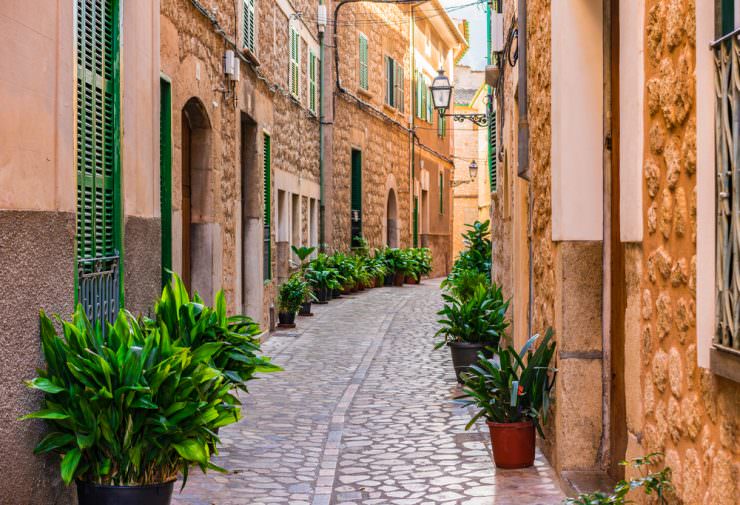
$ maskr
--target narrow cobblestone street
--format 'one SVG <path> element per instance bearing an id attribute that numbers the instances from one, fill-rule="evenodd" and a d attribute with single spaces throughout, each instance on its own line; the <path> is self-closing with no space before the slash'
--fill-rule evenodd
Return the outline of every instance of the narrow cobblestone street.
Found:
<path id="1" fill-rule="evenodd" d="M 182 494 L 176 494 L 174 503 L 181 505 L 289 504 L 293 505 L 366 504 L 493 504 L 542 505 L 559 504 L 563 498 L 551 469 L 538 451 L 534 468 L 496 472 L 491 461 L 489 438 L 484 426 L 464 431 L 470 413 L 450 400 L 457 393 L 448 350 L 433 351 L 436 313 L 441 305 L 438 280 L 416 286 L 377 289 L 346 296 L 327 305 L 314 307 L 314 317 L 299 318 L 297 330 L 275 332 L 263 347 L 285 371 L 254 382 L 244 405 L 244 420 L 221 431 L 222 448 L 214 463 L 231 471 L 228 475 L 211 472 L 206 476 L 194 469 Z"/>

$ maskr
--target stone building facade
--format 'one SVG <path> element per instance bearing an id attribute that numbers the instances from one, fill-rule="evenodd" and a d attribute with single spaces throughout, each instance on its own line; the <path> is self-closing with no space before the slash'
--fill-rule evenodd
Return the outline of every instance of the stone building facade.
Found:
<path id="1" fill-rule="evenodd" d="M 446 68 L 448 75 L 453 75 L 453 58 L 466 44 L 461 33 L 438 2 L 415 8 L 403 5 L 360 2 L 343 6 L 337 24 L 338 78 L 335 83 L 334 108 L 327 112 L 332 146 L 327 176 L 332 182 L 326 208 L 332 224 L 327 231 L 327 243 L 334 248 L 343 248 L 350 244 L 354 235 L 361 236 L 373 247 L 391 246 L 396 247 L 426 246 L 431 248 L 434 261 L 432 276 L 445 275 L 451 262 L 451 200 L 452 134 L 439 130 L 437 113 L 432 110 L 428 88 L 438 68 Z M 353 183 L 361 188 L 352 199 Z"/>
<path id="2" fill-rule="evenodd" d="M 454 170 L 453 205 L 452 254 L 455 259 L 465 247 L 462 236 L 466 229 L 466 224 L 472 224 L 477 220 L 484 221 L 490 219 L 490 203 L 491 199 L 490 178 L 486 170 L 488 158 L 488 135 L 487 128 L 481 128 L 471 122 L 454 127 Z M 477 71 L 462 65 L 457 65 L 455 69 L 456 84 L 454 96 L 454 112 L 461 114 L 485 114 L 486 110 L 484 99 L 486 95 L 483 71 Z M 472 179 L 470 165 L 475 162 L 479 170 L 476 177 Z"/>
<path id="3" fill-rule="evenodd" d="M 513 338 L 520 344 L 528 334 L 555 327 L 558 346 L 555 412 L 542 448 L 567 484 L 582 489 L 585 475 L 620 477 L 619 460 L 659 450 L 672 470 L 676 503 L 736 504 L 740 479 L 740 452 L 737 437 L 740 414 L 740 361 L 712 340 L 717 331 L 715 248 L 715 183 L 716 179 L 715 138 L 715 59 L 708 43 L 734 28 L 735 15 L 722 14 L 720 2 L 634 0 L 627 2 L 554 2 L 538 0 L 527 3 L 525 36 L 526 74 L 520 72 L 521 57 L 514 67 L 505 62 L 498 103 L 503 106 L 498 191 L 493 194 L 494 277 L 512 297 Z M 506 28 L 523 17 L 514 1 L 502 2 Z M 727 29 L 719 30 L 722 19 L 731 19 Z M 516 87 L 526 78 L 526 93 Z"/>
<path id="4" fill-rule="evenodd" d="M 18 421 L 19 417 L 38 409 L 40 397 L 22 383 L 36 376 L 35 369 L 43 365 L 39 337 L 39 310 L 69 318 L 77 301 L 88 307 L 88 299 L 77 291 L 78 285 L 96 277 L 87 266 L 92 262 L 118 272 L 120 288 L 109 298 L 135 312 L 147 312 L 161 287 L 158 170 L 159 156 L 157 114 L 159 87 L 158 3 L 100 2 L 49 2 L 53 8 L 41 9 L 13 1 L 0 4 L 0 154 L 0 284 L 4 287 L 0 302 L 0 390 L 3 400 L 0 409 L 0 438 L 5 456 L 0 464 L 0 503 L 73 504 L 73 490 L 62 485 L 57 456 L 35 456 L 32 450 L 44 434 L 43 421 Z M 77 39 L 86 36 L 95 41 L 114 30 L 113 23 L 100 22 L 95 30 L 90 10 L 93 3 L 100 13 L 104 7 L 112 20 L 120 20 L 120 41 L 108 48 L 119 55 L 118 66 Z M 96 103 L 118 110 L 110 119 L 90 107 L 94 96 L 81 85 L 83 75 L 101 75 L 110 72 L 96 82 L 115 82 Z M 107 133 L 94 138 L 90 130 L 81 126 L 83 116 Z M 113 198 L 105 203 L 92 204 L 84 190 Z M 106 179 L 105 187 L 90 182 L 97 167 Z M 91 225 L 92 206 L 98 211 L 110 212 Z M 105 234 L 106 248 L 91 246 L 91 240 L 102 240 Z M 92 154 L 91 145 L 106 152 Z M 101 253 L 114 259 L 101 260 Z"/>
<path id="5" fill-rule="evenodd" d="M 165 0 L 161 8 L 162 71 L 172 85 L 172 203 L 172 245 L 174 269 L 183 274 L 208 301 L 220 289 L 225 290 L 230 310 L 243 312 L 270 326 L 270 307 L 274 304 L 275 282 L 287 276 L 293 258 L 289 246 L 318 246 L 319 188 L 318 69 L 319 44 L 315 15 L 318 2 L 305 2 L 300 5 L 262 0 L 247 2 Z M 238 81 L 224 72 L 224 55 L 229 49 L 240 62 Z M 304 20 L 299 13 L 313 15 L 314 22 Z"/>

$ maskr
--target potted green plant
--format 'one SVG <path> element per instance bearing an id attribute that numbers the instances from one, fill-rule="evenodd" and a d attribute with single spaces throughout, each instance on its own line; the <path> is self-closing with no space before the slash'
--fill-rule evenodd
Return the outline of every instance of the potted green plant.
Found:
<path id="1" fill-rule="evenodd" d="M 167 331 L 156 325 L 143 325 L 127 312 L 120 311 L 114 325 L 92 325 L 79 305 L 69 321 L 59 320 L 63 336 L 58 335 L 53 323 L 42 311 L 40 316 L 41 344 L 47 366 L 27 385 L 44 393 L 43 408 L 22 419 L 45 419 L 50 431 L 35 448 L 35 453 L 55 453 L 61 455 L 60 468 L 62 479 L 67 485 L 76 480 L 79 505 L 115 505 L 119 504 L 168 505 L 178 473 L 182 473 L 184 487 L 191 466 L 224 471 L 211 462 L 211 456 L 217 453 L 218 429 L 239 420 L 239 401 L 231 392 L 233 387 L 222 370 L 213 366 L 212 357 L 222 348 L 221 342 L 212 342 L 194 349 L 176 344 Z"/>
<path id="2" fill-rule="evenodd" d="M 481 284 L 476 286 L 469 297 L 465 297 L 451 293 L 442 293 L 445 304 L 442 310 L 437 313 L 443 318 L 439 320 L 440 328 L 435 335 L 442 336 L 443 340 L 436 344 L 435 350 L 445 345 L 450 348 L 456 377 L 458 382 L 462 383 L 462 374 L 473 363 L 477 361 L 479 353 L 487 348 L 496 348 L 509 323 L 506 314 L 510 302 L 504 300 L 500 287 Z"/>
<path id="3" fill-rule="evenodd" d="M 299 273 L 294 274 L 279 286 L 277 302 L 278 307 L 279 327 L 290 328 L 295 327 L 295 317 L 306 297 L 309 290 L 309 286 Z"/>
<path id="4" fill-rule="evenodd" d="M 492 246 L 490 238 L 490 221 L 478 222 L 466 225 L 469 229 L 463 235 L 463 241 L 466 247 L 458 256 L 454 263 L 450 277 L 454 277 L 461 272 L 472 270 L 486 274 L 489 280 L 491 279 L 492 257 Z"/>
<path id="5" fill-rule="evenodd" d="M 469 429 L 480 417 L 485 418 L 489 427 L 493 449 L 494 463 L 501 468 L 524 468 L 532 465 L 534 461 L 535 439 L 535 428 L 544 437 L 541 425 L 546 423 L 550 404 L 550 394 L 554 385 L 556 370 L 550 366 L 555 350 L 552 329 L 548 329 L 543 340 L 533 349 L 540 337 L 535 334 L 519 352 L 511 346 L 499 349 L 493 358 L 487 358 L 480 352 L 478 362 L 463 374 L 466 403 L 479 409 L 465 428 Z"/>
<path id="6" fill-rule="evenodd" d="M 407 263 L 404 251 L 397 248 L 386 248 L 383 255 L 387 270 L 384 285 L 402 286 L 405 278 L 407 267 Z"/>
<path id="7" fill-rule="evenodd" d="M 307 258 L 311 256 L 316 249 L 315 247 L 309 247 L 305 246 L 297 247 L 294 245 L 292 245 L 291 248 L 293 252 L 298 258 L 300 262 L 300 266 L 303 267 Z"/>

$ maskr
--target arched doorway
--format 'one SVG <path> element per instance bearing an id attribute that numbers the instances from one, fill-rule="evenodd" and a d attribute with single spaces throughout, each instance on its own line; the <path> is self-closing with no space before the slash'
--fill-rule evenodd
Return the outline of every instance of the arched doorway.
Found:
<path id="1" fill-rule="evenodd" d="M 184 282 L 189 291 L 196 291 L 207 301 L 212 301 L 214 291 L 212 275 L 213 257 L 213 235 L 208 225 L 212 207 L 209 203 L 211 179 L 210 159 L 211 126 L 205 107 L 198 98 L 193 97 L 189 99 L 183 108 L 181 116 L 182 134 L 181 150 L 182 154 L 181 186 L 182 202 L 182 265 L 181 274 Z"/>
<path id="2" fill-rule="evenodd" d="M 398 235 L 397 212 L 397 204 L 395 192 L 392 188 L 388 191 L 387 206 L 387 210 L 386 214 L 387 218 L 386 229 L 386 244 L 390 247 L 398 247 Z"/>

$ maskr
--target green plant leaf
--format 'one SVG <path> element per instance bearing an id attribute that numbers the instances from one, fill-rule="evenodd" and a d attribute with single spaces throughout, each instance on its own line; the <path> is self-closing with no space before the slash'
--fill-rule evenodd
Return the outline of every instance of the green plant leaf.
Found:
<path id="1" fill-rule="evenodd" d="M 21 417 L 19 420 L 36 419 L 40 419 L 59 420 L 68 419 L 71 417 L 69 415 L 54 409 L 44 409 Z"/>
<path id="2" fill-rule="evenodd" d="M 60 464 L 62 480 L 63 480 L 65 484 L 70 484 L 73 480 L 82 455 L 80 449 L 75 448 L 65 454 Z"/>
<path id="3" fill-rule="evenodd" d="M 193 439 L 189 439 L 182 442 L 172 444 L 173 448 L 177 451 L 180 456 L 187 460 L 199 463 L 204 465 L 208 465 L 208 453 L 205 445 Z"/>
<path id="4" fill-rule="evenodd" d="M 65 389 L 52 383 L 49 379 L 39 377 L 25 383 L 30 387 L 47 393 L 54 394 L 59 393 L 65 391 Z"/>

